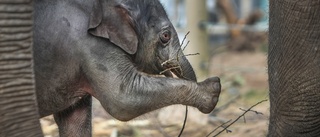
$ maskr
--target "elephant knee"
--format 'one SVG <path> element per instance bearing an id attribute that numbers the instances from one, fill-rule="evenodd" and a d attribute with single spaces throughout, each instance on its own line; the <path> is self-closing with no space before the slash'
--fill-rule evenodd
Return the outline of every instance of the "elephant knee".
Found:
<path id="1" fill-rule="evenodd" d="M 118 102 L 114 102 L 111 104 L 106 106 L 106 108 L 103 104 L 103 106 L 105 109 L 110 115 L 118 120 L 123 121 L 128 121 L 133 119 L 143 114 L 140 109 L 131 102 L 125 101 L 116 101 Z"/>
<path id="2" fill-rule="evenodd" d="M 131 120 L 135 118 L 135 117 L 124 113 L 118 112 L 120 113 L 111 113 L 109 112 L 110 115 L 116 119 L 120 121 L 126 122 Z"/>

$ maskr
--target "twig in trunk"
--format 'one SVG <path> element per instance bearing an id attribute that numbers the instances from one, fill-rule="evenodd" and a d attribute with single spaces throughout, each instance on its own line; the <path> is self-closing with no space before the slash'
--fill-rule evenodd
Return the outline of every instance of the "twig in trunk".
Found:
<path id="1" fill-rule="evenodd" d="M 172 58 L 170 59 L 169 59 L 165 61 L 162 63 L 161 62 L 161 66 L 165 66 L 164 65 L 175 60 L 178 60 L 176 58 Z M 177 57 L 177 58 L 185 56 L 185 57 L 189 56 L 200 55 L 200 53 L 194 53 L 192 54 L 181 55 Z"/>
<path id="2" fill-rule="evenodd" d="M 175 66 L 177 67 L 171 67 L 160 72 L 159 74 L 161 74 L 161 75 L 168 71 L 173 70 L 171 69 L 176 69 L 180 68 L 181 70 L 181 67 L 179 66 Z"/>
<path id="3" fill-rule="evenodd" d="M 177 54 L 176 58 L 171 58 L 167 60 L 162 63 L 161 62 L 161 66 L 165 66 L 164 65 L 169 63 L 175 60 L 178 62 L 179 62 L 179 58 L 181 57 L 192 56 L 196 55 L 200 55 L 200 53 L 186 54 L 185 56 L 182 51 L 182 55 L 179 55 L 179 53 L 181 50 L 181 48 L 179 48 L 179 49 L 176 54 Z M 183 73 L 181 66 L 179 65 L 180 66 L 176 66 L 168 68 L 163 71 L 162 71 L 158 74 L 163 74 L 167 71 L 171 71 L 170 70 L 179 68 L 181 73 L 180 76 L 181 74 L 182 78 L 190 80 L 188 78 L 184 77 L 182 71 Z M 187 33 L 184 38 L 181 45 L 179 46 L 182 46 L 184 42 L 185 41 L 187 36 L 190 32 L 191 31 L 187 32 Z M 189 40 L 183 50 L 187 47 L 190 41 Z M 177 62 L 176 64 L 178 64 Z"/>
<path id="4" fill-rule="evenodd" d="M 191 53 L 193 54 L 188 54 L 184 55 L 185 57 L 189 56 L 200 55 L 200 53 Z"/>
<path id="5" fill-rule="evenodd" d="M 184 43 L 184 42 L 189 34 L 190 32 L 189 30 L 185 35 L 180 46 L 181 47 Z M 189 43 L 189 42 L 188 41 L 188 43 Z M 187 46 L 187 45 L 186 44 L 186 46 Z"/>
<path id="6" fill-rule="evenodd" d="M 189 40 L 186 45 L 183 49 L 182 51 L 184 51 L 190 42 Z"/>

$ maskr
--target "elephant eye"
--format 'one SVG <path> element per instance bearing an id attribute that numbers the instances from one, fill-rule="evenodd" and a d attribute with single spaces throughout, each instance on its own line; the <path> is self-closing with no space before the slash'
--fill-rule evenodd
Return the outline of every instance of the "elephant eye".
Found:
<path id="1" fill-rule="evenodd" d="M 162 31 L 160 35 L 160 39 L 163 44 L 165 44 L 169 42 L 171 38 L 171 32 L 167 30 L 163 31 Z"/>

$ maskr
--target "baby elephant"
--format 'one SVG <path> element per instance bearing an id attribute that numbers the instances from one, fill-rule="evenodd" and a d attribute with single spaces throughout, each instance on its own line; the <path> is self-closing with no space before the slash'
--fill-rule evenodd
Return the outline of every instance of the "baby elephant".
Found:
<path id="1" fill-rule="evenodd" d="M 60 136 L 82 136 L 91 136 L 91 96 L 95 97 L 109 114 L 121 121 L 127 121 L 151 111 L 174 104 L 181 104 L 195 107 L 205 114 L 212 111 L 217 103 L 221 88 L 220 81 L 217 77 L 209 78 L 202 82 L 197 83 L 193 69 L 182 52 L 176 31 L 168 18 L 164 9 L 158 0 L 35 0 L 34 50 L 36 83 L 38 105 L 41 117 L 53 114 L 59 128 Z M 180 78 L 172 78 L 173 74 Z"/>

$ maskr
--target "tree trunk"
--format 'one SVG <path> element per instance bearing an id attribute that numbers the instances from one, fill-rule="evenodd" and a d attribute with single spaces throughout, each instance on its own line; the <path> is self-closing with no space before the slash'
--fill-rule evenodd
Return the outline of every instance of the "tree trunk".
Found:
<path id="1" fill-rule="evenodd" d="M 11 137 L 32 137 L 43 136 L 42 134 L 37 107 L 34 82 L 34 78 L 32 62 L 32 28 L 33 20 L 32 16 L 33 8 L 32 0 L 0 0 L 0 137 Z"/>
<path id="2" fill-rule="evenodd" d="M 231 25 L 237 24 L 238 18 L 235 11 L 233 6 L 231 2 L 229 1 L 231 0 L 217 0 L 217 4 L 222 10 L 226 18 L 228 24 Z M 241 33 L 239 29 L 230 29 L 230 34 L 232 39 L 237 38 L 240 34 Z"/>
<path id="3" fill-rule="evenodd" d="M 204 0 L 186 0 L 186 4 L 187 8 L 186 12 L 187 16 L 187 31 L 190 31 L 188 38 L 190 40 L 190 44 L 189 45 L 186 49 L 185 53 L 200 53 L 200 55 L 194 56 L 189 56 L 188 59 L 192 65 L 195 71 L 197 76 L 199 79 L 197 80 L 202 80 L 207 77 L 208 77 L 208 69 L 209 52 L 208 35 L 205 29 L 201 29 L 200 26 L 201 21 L 207 21 L 207 14 L 206 5 L 205 7 L 206 1 Z M 185 41 L 186 45 L 187 41 Z"/>
<path id="4" fill-rule="evenodd" d="M 270 119 L 268 136 L 286 136 L 290 137 L 297 136 L 320 136 L 320 15 L 320 0 L 306 0 L 302 1 L 294 0 L 270 0 L 269 42 L 268 67 L 270 94 Z"/>

